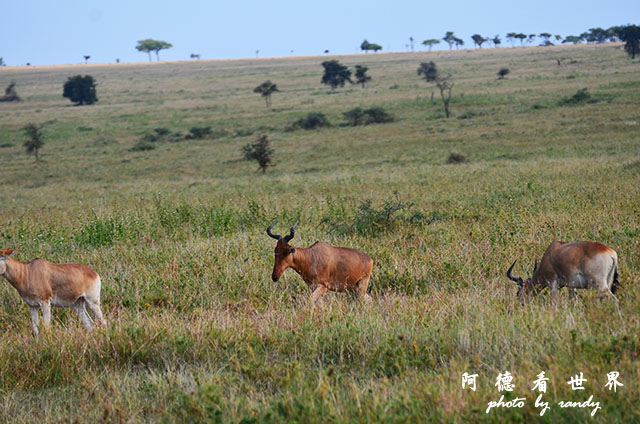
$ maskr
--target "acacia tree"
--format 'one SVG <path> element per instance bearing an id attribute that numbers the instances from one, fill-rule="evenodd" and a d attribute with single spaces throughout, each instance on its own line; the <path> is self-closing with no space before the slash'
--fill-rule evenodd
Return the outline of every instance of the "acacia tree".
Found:
<path id="1" fill-rule="evenodd" d="M 501 39 L 500 39 L 499 35 L 496 35 L 491 41 L 497 49 L 501 43 Z"/>
<path id="2" fill-rule="evenodd" d="M 157 61 L 159 61 L 159 51 L 173 47 L 172 44 L 164 41 L 151 39 L 147 39 L 143 40 L 139 40 L 137 46 L 136 44 L 136 49 L 139 51 L 148 53 L 149 57 L 149 61 L 152 61 L 151 54 L 152 51 L 156 53 Z"/>
<path id="3" fill-rule="evenodd" d="M 452 48 L 453 44 L 457 43 L 456 42 L 456 37 L 454 36 L 454 32 L 450 31 L 447 31 L 445 35 L 442 39 L 449 45 L 450 51 Z"/>
<path id="4" fill-rule="evenodd" d="M 512 46 L 512 47 L 514 46 L 514 42 L 516 38 L 516 33 L 514 32 L 509 32 L 511 33 L 507 33 L 506 35 L 507 41 L 508 39 Z"/>
<path id="5" fill-rule="evenodd" d="M 27 138 L 24 145 L 28 154 L 35 154 L 35 160 L 39 162 L 39 150 L 44 144 L 42 132 L 41 127 L 37 126 L 32 123 L 30 123 L 22 128 Z"/>
<path id="6" fill-rule="evenodd" d="M 422 44 L 428 47 L 429 51 L 431 51 L 434 45 L 439 44 L 440 42 L 440 40 L 436 39 L 430 39 L 422 41 Z"/>
<path id="7" fill-rule="evenodd" d="M 417 71 L 418 76 L 422 75 L 425 80 L 430 83 L 434 83 L 439 88 L 446 116 L 448 119 L 450 116 L 449 106 L 452 88 L 454 84 L 450 79 L 451 75 L 442 75 L 438 70 L 434 62 L 431 61 L 426 63 L 422 62 Z"/>
<path id="8" fill-rule="evenodd" d="M 634 25 L 626 25 L 615 28 L 615 34 L 620 40 L 625 42 L 624 49 L 631 58 L 634 59 L 636 55 L 640 54 L 640 26 Z"/>
<path id="9" fill-rule="evenodd" d="M 262 95 L 265 100 L 267 108 L 271 105 L 271 94 L 279 91 L 276 85 L 269 80 L 268 80 L 263 83 L 255 88 L 253 91 Z"/>
<path id="10" fill-rule="evenodd" d="M 321 62 L 324 69 L 324 73 L 321 80 L 322 83 L 330 86 L 332 90 L 335 90 L 338 86 L 343 87 L 346 81 L 353 83 L 351 79 L 351 71 L 345 66 L 341 64 L 336 60 L 334 60 Z"/>
<path id="11" fill-rule="evenodd" d="M 365 88 L 365 84 L 372 79 L 371 76 L 367 75 L 366 72 L 368 71 L 368 67 L 359 65 L 355 65 L 355 73 L 356 83 L 361 84 L 362 88 Z"/>
<path id="12" fill-rule="evenodd" d="M 471 36 L 471 37 L 474 42 L 475 45 L 479 47 L 477 48 L 481 48 L 482 44 L 488 41 L 488 38 L 482 37 L 482 36 L 478 34 L 475 34 Z"/>
<path id="13" fill-rule="evenodd" d="M 570 35 L 566 37 L 565 37 L 563 41 L 561 42 L 564 44 L 569 43 L 578 44 L 582 42 L 583 40 L 581 36 L 576 36 Z"/>
<path id="14" fill-rule="evenodd" d="M 68 78 L 63 87 L 63 97 L 67 98 L 78 105 L 88 104 L 89 105 L 98 101 L 95 85 L 96 86 L 94 78 L 89 75 L 83 76 L 79 75 Z"/>
<path id="15" fill-rule="evenodd" d="M 539 37 L 544 39 L 545 45 L 548 42 L 552 35 L 552 34 L 545 32 L 539 34 Z"/>
<path id="16" fill-rule="evenodd" d="M 360 49 L 361 47 L 361 50 L 365 51 L 365 53 L 369 51 L 369 50 L 373 50 L 375 52 L 382 50 L 382 46 L 378 44 L 374 43 L 370 43 L 365 39 L 361 44 Z"/>

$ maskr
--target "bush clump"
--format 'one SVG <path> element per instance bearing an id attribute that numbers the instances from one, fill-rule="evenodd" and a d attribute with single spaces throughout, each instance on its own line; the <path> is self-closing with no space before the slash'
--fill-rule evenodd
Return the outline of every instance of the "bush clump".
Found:
<path id="1" fill-rule="evenodd" d="M 560 102 L 561 105 L 576 105 L 588 103 L 594 103 L 598 101 L 594 99 L 593 100 L 587 88 L 582 88 L 577 91 L 573 96 L 563 98 Z"/>
<path id="2" fill-rule="evenodd" d="M 293 123 L 290 129 L 294 129 L 302 128 L 306 130 L 311 130 L 324 127 L 329 127 L 330 123 L 324 114 L 320 112 L 311 112 L 305 117 L 301 118 Z"/>
<path id="3" fill-rule="evenodd" d="M 460 153 L 451 153 L 448 158 L 446 162 L 448 164 L 459 164 L 466 163 L 469 161 L 467 157 L 464 154 Z"/>
<path id="4" fill-rule="evenodd" d="M 381 107 L 375 107 L 367 109 L 363 109 L 359 106 L 344 113 L 343 116 L 348 125 L 353 126 L 392 122 L 393 121 L 393 117 Z"/>
<path id="5" fill-rule="evenodd" d="M 205 127 L 193 127 L 189 130 L 189 134 L 185 135 L 185 139 L 202 139 L 206 137 L 208 137 L 212 135 L 212 128 L 209 126 Z"/>
<path id="6" fill-rule="evenodd" d="M 364 201 L 352 213 L 353 207 L 346 205 L 342 202 L 336 202 L 331 199 L 327 200 L 329 210 L 322 220 L 330 231 L 343 235 L 350 235 L 354 234 L 372 236 L 376 236 L 385 233 L 395 231 L 401 226 L 410 223 L 424 222 L 429 224 L 430 222 L 422 212 L 410 209 L 415 205 L 410 202 L 404 202 L 400 200 L 397 191 L 392 198 L 385 199 L 380 207 L 376 207 L 371 200 Z"/>
<path id="7" fill-rule="evenodd" d="M 139 141 L 130 148 L 129 151 L 135 152 L 142 151 L 147 151 L 155 149 L 157 147 L 151 142 L 147 141 L 143 139 Z"/>

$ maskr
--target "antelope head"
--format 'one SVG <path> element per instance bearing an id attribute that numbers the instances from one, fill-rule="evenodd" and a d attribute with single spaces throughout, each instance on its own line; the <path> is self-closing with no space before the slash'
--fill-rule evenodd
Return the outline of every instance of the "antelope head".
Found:
<path id="1" fill-rule="evenodd" d="M 0 249 L 0 275 L 3 275 L 6 271 L 6 258 L 10 257 L 12 255 L 16 252 L 16 250 L 7 248 L 3 249 Z"/>
<path id="2" fill-rule="evenodd" d="M 278 281 L 283 272 L 293 264 L 293 253 L 295 253 L 295 248 L 289 245 L 290 240 L 293 239 L 297 222 L 292 226 L 288 235 L 284 236 L 272 233 L 271 230 L 278 221 L 276 221 L 268 227 L 266 231 L 269 236 L 277 240 L 277 243 L 275 249 L 275 261 L 271 279 L 275 282 Z"/>
<path id="3" fill-rule="evenodd" d="M 512 271 L 517 260 L 516 259 L 509 268 L 507 272 L 507 277 L 518 285 L 517 297 L 520 298 L 522 304 L 524 304 L 524 300 L 532 295 L 537 295 L 541 289 L 540 284 L 536 284 L 533 277 L 524 280 L 520 277 L 516 277 L 512 275 Z M 534 264 L 533 273 L 534 277 L 538 268 L 537 259 Z"/>

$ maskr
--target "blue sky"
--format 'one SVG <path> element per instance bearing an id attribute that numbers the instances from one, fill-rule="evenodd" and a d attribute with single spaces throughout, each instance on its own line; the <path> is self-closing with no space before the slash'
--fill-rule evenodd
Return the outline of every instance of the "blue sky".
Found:
<path id="1" fill-rule="evenodd" d="M 607 27 L 629 23 L 640 24 L 640 0 L 578 1 L 456 1 L 400 0 L 388 2 L 326 0 L 315 2 L 277 0 L 269 2 L 247 1 L 226 2 L 195 0 L 170 1 L 156 0 L 5 0 L 2 9 L 3 21 L 0 27 L 0 55 L 7 65 L 23 65 L 28 62 L 34 65 L 81 63 L 84 55 L 91 55 L 91 62 L 108 63 L 119 59 L 123 62 L 147 61 L 149 56 L 134 49 L 138 39 L 153 38 L 171 42 L 174 48 L 160 52 L 161 60 L 188 60 L 190 53 L 199 53 L 203 59 L 255 57 L 258 49 L 260 57 L 322 54 L 326 48 L 333 54 L 354 53 L 365 38 L 382 46 L 384 51 L 405 51 L 411 35 L 415 40 L 417 49 L 422 39 L 441 38 L 448 30 L 463 39 L 468 47 L 473 46 L 470 36 L 475 33 L 487 36 L 500 35 L 506 45 L 505 34 L 512 31 L 537 34 L 544 32 L 562 35 L 577 35 L 593 27 Z"/>

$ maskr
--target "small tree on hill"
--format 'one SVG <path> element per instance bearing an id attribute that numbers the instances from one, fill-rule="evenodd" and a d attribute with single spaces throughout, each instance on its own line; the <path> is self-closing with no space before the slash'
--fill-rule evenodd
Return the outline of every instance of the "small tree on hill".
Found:
<path id="1" fill-rule="evenodd" d="M 454 36 L 454 32 L 450 31 L 447 31 L 445 35 L 442 39 L 448 44 L 451 51 L 453 44 L 455 44 L 455 41 L 456 37 Z"/>
<path id="2" fill-rule="evenodd" d="M 324 67 L 324 73 L 321 82 L 324 84 L 329 85 L 332 89 L 336 89 L 338 86 L 343 87 L 346 81 L 353 83 L 351 79 L 351 71 L 345 66 L 341 64 L 336 60 L 322 62 L 322 66 Z"/>
<path id="3" fill-rule="evenodd" d="M 259 167 L 265 174 L 267 167 L 274 166 L 272 158 L 274 150 L 270 146 L 270 142 L 267 136 L 263 135 L 254 143 L 245 145 L 242 149 L 243 155 L 246 160 L 254 160 L 258 162 Z"/>
<path id="4" fill-rule="evenodd" d="M 564 44 L 570 43 L 577 44 L 581 43 L 583 40 L 581 36 L 576 36 L 570 35 L 566 37 L 565 37 L 563 41 L 561 42 Z"/>
<path id="5" fill-rule="evenodd" d="M 429 51 L 431 51 L 434 45 L 439 44 L 440 42 L 440 40 L 436 39 L 430 39 L 422 41 L 422 44 L 428 47 Z"/>
<path id="6" fill-rule="evenodd" d="M 0 102 L 20 101 L 21 100 L 16 91 L 15 86 L 16 85 L 15 81 L 11 81 L 9 85 L 5 90 L 5 95 L 1 97 L 0 98 Z"/>
<path id="7" fill-rule="evenodd" d="M 421 63 L 421 64 L 417 71 L 418 76 L 422 75 L 425 80 L 430 83 L 434 83 L 439 88 L 445 111 L 446 117 L 450 117 L 449 105 L 451 97 L 451 93 L 454 83 L 450 79 L 450 75 L 443 76 L 438 70 L 434 62 Z"/>
<path id="8" fill-rule="evenodd" d="M 482 37 L 482 36 L 478 34 L 475 34 L 471 36 L 471 37 L 474 42 L 474 44 L 480 48 L 482 47 L 482 44 L 488 41 L 488 38 Z"/>
<path id="9" fill-rule="evenodd" d="M 151 61 L 151 51 L 155 52 L 157 57 L 157 61 L 159 61 L 159 51 L 173 47 L 172 44 L 165 41 L 150 39 L 146 39 L 144 40 L 139 40 L 136 46 L 136 50 L 143 52 L 147 52 L 149 56 L 149 61 Z"/>
<path id="10" fill-rule="evenodd" d="M 365 88 L 365 84 L 372 79 L 371 76 L 367 75 L 366 73 L 369 67 L 358 65 L 355 66 L 355 71 L 356 83 L 361 84 L 362 88 Z"/>
<path id="11" fill-rule="evenodd" d="M 31 123 L 22 128 L 24 133 L 27 138 L 24 144 L 27 154 L 35 154 L 35 160 L 39 162 L 39 150 L 44 144 L 42 132 L 41 127 L 37 126 Z"/>
<path id="12" fill-rule="evenodd" d="M 497 72 L 498 78 L 499 79 L 504 79 L 506 75 L 510 73 L 510 71 L 508 68 L 504 67 Z"/>
<path id="13" fill-rule="evenodd" d="M 640 54 L 640 26 L 634 25 L 626 25 L 615 28 L 615 34 L 620 40 L 625 42 L 624 49 L 631 58 L 634 59 L 636 55 Z"/>
<path id="14" fill-rule="evenodd" d="M 365 51 L 365 53 L 369 51 L 369 50 L 373 50 L 375 52 L 382 50 L 382 46 L 379 45 L 375 43 L 370 43 L 365 39 L 361 44 L 360 49 L 361 47 L 361 50 Z"/>
<path id="15" fill-rule="evenodd" d="M 255 88 L 253 91 L 262 95 L 265 100 L 267 108 L 271 105 L 271 94 L 279 91 L 276 85 L 269 80 L 268 80 L 263 83 Z"/>
<path id="16" fill-rule="evenodd" d="M 78 75 L 68 78 L 63 87 L 63 97 L 69 98 L 69 100 L 79 105 L 87 104 L 89 105 L 95 103 L 98 99 L 96 93 L 96 83 L 92 76 L 88 75 L 85 76 Z"/>

